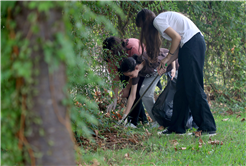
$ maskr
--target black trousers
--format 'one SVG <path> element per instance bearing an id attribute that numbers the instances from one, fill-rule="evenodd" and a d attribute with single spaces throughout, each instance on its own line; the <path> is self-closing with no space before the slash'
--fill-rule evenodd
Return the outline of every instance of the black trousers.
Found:
<path id="1" fill-rule="evenodd" d="M 184 44 L 182 48 L 180 48 L 178 58 L 179 65 L 177 82 L 176 87 L 176 92 L 174 97 L 173 106 L 173 114 L 171 120 L 171 124 L 168 128 L 168 130 L 173 132 L 180 133 L 185 133 L 186 129 L 185 128 L 189 113 L 189 108 L 190 108 L 193 119 L 199 128 L 198 127 L 198 131 L 202 130 L 203 131 L 216 131 L 216 125 L 212 114 L 209 107 L 204 90 L 203 78 L 203 74 L 204 60 L 206 47 L 205 42 L 203 36 L 199 32 L 188 41 L 188 42 Z"/>
<path id="2" fill-rule="evenodd" d="M 145 113 L 145 111 L 142 103 L 142 99 L 141 99 L 130 114 L 129 113 L 128 119 L 132 124 L 137 125 L 138 123 L 138 121 L 142 121 L 143 125 L 144 124 L 148 122 L 147 117 Z M 136 102 L 137 102 L 140 97 L 139 92 L 144 79 L 144 77 L 140 77 L 140 79 L 138 83 L 136 95 L 136 98 L 133 104 L 133 106 L 134 106 Z M 123 76 L 120 77 L 121 81 L 128 81 L 129 77 L 127 77 L 123 75 Z M 131 92 L 131 91 L 130 89 L 129 96 Z M 127 98 L 128 99 L 129 95 Z"/>

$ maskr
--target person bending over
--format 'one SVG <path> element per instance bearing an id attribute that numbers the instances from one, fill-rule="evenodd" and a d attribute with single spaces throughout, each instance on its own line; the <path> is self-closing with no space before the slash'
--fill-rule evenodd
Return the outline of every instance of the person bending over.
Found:
<path id="1" fill-rule="evenodd" d="M 190 108 L 193 118 L 193 119 L 199 128 L 196 130 L 201 131 L 201 134 L 211 135 L 211 136 L 216 134 L 216 125 L 213 116 L 211 112 L 204 92 L 203 75 L 204 60 L 206 48 L 205 41 L 203 35 L 196 25 L 187 17 L 180 13 L 169 11 L 161 13 L 157 16 L 151 11 L 147 9 L 143 9 L 137 14 L 136 21 L 136 26 L 141 28 L 140 45 L 145 44 L 147 54 L 152 61 L 156 61 L 161 43 L 159 36 L 159 32 L 162 37 L 172 42 L 167 56 L 161 62 L 158 68 L 158 73 L 161 75 L 168 69 L 164 66 L 171 64 L 174 60 L 178 58 L 179 64 L 178 75 L 175 94 L 173 104 L 174 105 L 172 118 L 171 119 L 171 125 L 165 130 L 157 134 L 164 135 L 170 134 L 173 132 L 179 134 L 186 134 L 185 123 L 187 121 L 189 109 Z"/>
<path id="2" fill-rule="evenodd" d="M 139 40 L 134 38 L 131 38 L 123 40 L 117 37 L 113 36 L 106 38 L 103 42 L 104 56 L 104 60 L 107 62 L 108 66 L 108 70 L 113 76 L 113 82 L 118 82 L 119 80 L 122 82 L 127 82 L 129 78 L 129 77 L 124 76 L 120 71 L 119 66 L 124 58 L 127 57 L 131 57 L 135 54 L 141 55 L 142 53 L 142 48 L 139 48 Z M 148 121 L 142 104 L 142 100 L 140 100 L 129 117 L 128 120 L 132 122 L 132 124 L 130 127 L 136 128 L 138 121 L 142 121 L 142 124 L 148 124 Z M 112 88 L 114 92 L 113 95 L 113 101 L 107 108 L 107 112 L 111 112 L 110 111 L 115 109 L 117 102 L 119 87 L 119 85 L 113 83 Z M 121 92 L 122 96 L 120 97 L 124 98 L 128 98 L 131 87 L 129 85 L 125 86 Z M 144 79 L 144 77 L 140 77 L 140 82 L 138 87 L 137 88 L 136 99 L 134 100 L 134 104 L 140 97 L 139 94 L 139 90 Z"/>
<path id="3" fill-rule="evenodd" d="M 143 94 L 144 94 L 143 98 L 142 97 L 143 103 L 149 115 L 153 121 L 152 127 L 158 127 L 158 124 L 155 119 L 152 113 L 152 108 L 155 102 L 154 96 L 154 92 L 156 84 L 160 80 L 161 76 L 158 76 L 157 70 L 156 70 L 158 66 L 160 61 L 167 55 L 168 51 L 167 49 L 161 47 L 158 58 L 158 62 L 154 63 L 150 63 L 147 55 L 145 51 L 142 56 L 135 55 L 132 57 L 127 58 L 122 61 L 120 68 L 121 72 L 126 76 L 130 77 L 129 85 L 131 85 L 131 90 L 129 98 L 127 104 L 127 106 L 124 112 L 124 115 L 127 115 L 129 113 L 134 101 L 136 97 L 137 89 L 140 78 L 140 77 L 144 77 L 141 87 L 139 92 L 141 97 Z M 174 61 L 174 62 L 167 67 L 167 72 L 171 71 L 172 79 L 175 75 L 176 70 L 178 67 L 178 63 Z M 151 82 L 154 80 L 153 84 L 151 86 Z M 150 85 L 150 87 L 148 90 L 147 89 Z M 145 94 L 144 93 L 147 90 Z"/>

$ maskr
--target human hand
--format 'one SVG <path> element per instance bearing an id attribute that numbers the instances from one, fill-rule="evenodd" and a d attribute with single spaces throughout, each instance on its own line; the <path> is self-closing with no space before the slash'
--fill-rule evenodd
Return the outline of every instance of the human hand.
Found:
<path id="1" fill-rule="evenodd" d="M 107 106 L 107 113 L 108 113 L 115 109 L 117 104 L 117 99 L 115 98 L 111 104 Z"/>
<path id="2" fill-rule="evenodd" d="M 120 92 L 121 97 L 123 98 L 127 98 L 129 94 L 129 89 L 125 88 Z"/>
<path id="3" fill-rule="evenodd" d="M 171 72 L 171 80 L 173 80 L 173 78 L 174 78 L 176 73 L 176 69 L 172 69 Z"/>
<path id="4" fill-rule="evenodd" d="M 164 58 L 161 62 L 157 69 L 157 71 L 160 76 L 165 73 L 168 65 L 167 64 L 168 59 L 166 58 Z"/>
<path id="5" fill-rule="evenodd" d="M 123 115 L 122 119 L 117 122 L 120 124 L 126 125 L 127 123 L 127 118 L 124 120 L 124 118 L 128 115 L 127 114 L 123 114 Z M 124 121 L 123 123 L 123 119 Z"/>

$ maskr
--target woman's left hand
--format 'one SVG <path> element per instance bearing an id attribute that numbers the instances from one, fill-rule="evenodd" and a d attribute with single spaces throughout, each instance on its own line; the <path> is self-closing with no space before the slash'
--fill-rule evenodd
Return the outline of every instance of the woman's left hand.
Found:
<path id="1" fill-rule="evenodd" d="M 172 69 L 171 72 L 171 80 L 173 80 L 173 78 L 174 78 L 176 73 L 176 69 Z"/>

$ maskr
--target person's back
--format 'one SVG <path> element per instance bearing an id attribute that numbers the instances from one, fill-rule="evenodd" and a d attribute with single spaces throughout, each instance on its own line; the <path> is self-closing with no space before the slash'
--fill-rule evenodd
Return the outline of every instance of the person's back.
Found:
<path id="1" fill-rule="evenodd" d="M 172 27 L 181 37 L 180 47 L 182 47 L 184 43 L 185 43 L 193 36 L 200 31 L 194 23 L 188 18 L 181 14 L 176 12 L 172 12 L 168 11 L 169 12 L 165 12 L 161 13 L 154 19 L 153 24 L 158 31 L 159 31 L 163 38 L 164 38 L 170 41 L 173 40 L 165 33 L 164 32 L 168 27 Z"/>

